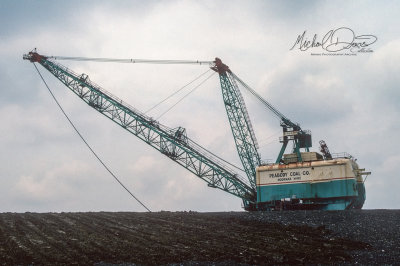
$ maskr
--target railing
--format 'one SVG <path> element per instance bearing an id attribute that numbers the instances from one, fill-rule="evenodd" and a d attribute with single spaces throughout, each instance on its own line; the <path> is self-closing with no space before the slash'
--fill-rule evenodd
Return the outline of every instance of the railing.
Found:
<path id="1" fill-rule="evenodd" d="M 332 157 L 333 158 L 337 159 L 338 158 L 344 158 L 349 159 L 353 158 L 353 156 L 346 152 L 341 152 L 339 153 L 331 153 Z"/>
<path id="2" fill-rule="evenodd" d="M 272 159 L 264 159 L 260 161 L 262 162 L 261 163 L 260 166 L 271 165 L 275 164 L 275 161 Z"/>

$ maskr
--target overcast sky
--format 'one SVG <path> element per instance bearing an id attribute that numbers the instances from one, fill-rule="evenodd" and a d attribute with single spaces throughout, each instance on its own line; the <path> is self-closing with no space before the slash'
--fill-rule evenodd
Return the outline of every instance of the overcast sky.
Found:
<path id="1" fill-rule="evenodd" d="M 289 118 L 313 132 L 313 150 L 318 150 L 318 140 L 325 140 L 331 152 L 348 152 L 358 159 L 359 166 L 373 173 L 366 181 L 367 199 L 363 208 L 400 208 L 400 181 L 397 171 L 400 164 L 399 145 L 395 138 L 400 130 L 400 34 L 399 1 L 82 1 L 4 1 L 0 3 L 0 148 L 0 212 L 97 211 L 145 211 L 109 175 L 83 144 L 59 110 L 30 62 L 22 60 L 22 55 L 37 47 L 39 53 L 47 55 L 123 58 L 211 60 L 218 56 L 242 79 Z M 89 107 L 40 66 L 41 72 L 64 108 L 86 139 L 126 186 L 152 210 L 241 211 L 241 200 L 220 190 L 209 188 L 204 182 Z M 89 74 L 90 79 L 143 112 L 207 70 L 207 66 L 138 65 L 61 61 L 76 72 Z M 223 105 L 218 76 L 214 76 L 161 118 L 160 122 L 170 127 L 184 126 L 190 138 L 229 161 L 240 164 Z M 305 31 L 310 40 L 316 33 L 319 39 L 329 31 L 348 26 L 357 35 L 373 35 L 378 38 L 367 53 L 356 52 L 353 56 L 319 56 L 310 54 L 324 52 L 320 47 L 307 50 L 291 49 L 299 35 Z M 247 94 L 243 92 L 260 146 L 262 159 L 275 159 L 280 149 L 278 141 L 281 131 L 278 119 Z M 149 113 L 156 118 L 177 101 L 182 94 Z"/>

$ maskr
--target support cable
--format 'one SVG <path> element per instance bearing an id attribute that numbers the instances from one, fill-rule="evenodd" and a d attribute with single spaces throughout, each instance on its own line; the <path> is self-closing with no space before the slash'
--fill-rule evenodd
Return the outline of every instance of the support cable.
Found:
<path id="1" fill-rule="evenodd" d="M 105 62 L 126 63 L 139 63 L 160 64 L 193 64 L 206 65 L 210 65 L 214 63 L 214 61 L 210 61 L 188 60 L 163 60 L 141 59 L 127 59 L 105 58 L 99 58 L 77 57 L 55 56 L 49 56 L 46 58 L 57 60 L 61 60 L 82 61 Z"/>
<path id="2" fill-rule="evenodd" d="M 179 100 L 172 106 L 162 114 L 158 117 L 155 119 L 157 120 L 169 111 L 185 98 L 195 90 L 203 84 L 215 74 L 217 72 L 214 72 L 210 75 L 204 80 L 190 91 Z M 175 92 L 147 111 L 144 113 L 146 113 L 153 109 L 160 104 L 180 91 L 210 71 L 211 69 L 210 69 L 199 76 L 189 83 L 182 87 L 182 88 Z M 203 149 L 217 158 L 238 170 L 245 172 L 243 169 L 225 160 L 204 147 L 201 148 Z M 198 145 L 197 142 L 196 145 Z"/>
<path id="3" fill-rule="evenodd" d="M 210 71 L 212 70 L 210 69 L 208 69 L 208 70 L 200 75 L 190 82 L 185 85 L 162 100 L 146 111 L 144 113 L 146 114 L 161 104 L 175 95 L 194 82 L 203 76 Z"/>
<path id="4" fill-rule="evenodd" d="M 272 139 L 270 138 L 274 137 L 282 132 L 282 130 L 280 129 L 274 132 L 274 133 L 263 139 L 260 140 L 262 141 L 258 141 L 261 143 L 266 142 L 266 141 Z"/>
<path id="5" fill-rule="evenodd" d="M 236 169 L 243 172 L 244 174 L 245 172 L 245 170 L 227 161 L 215 154 L 209 150 L 203 147 L 203 149 L 220 160 Z"/>
<path id="6" fill-rule="evenodd" d="M 80 133 L 66 113 L 56 98 L 52 91 L 47 84 L 40 72 L 35 63 L 33 61 L 33 64 L 42 80 L 47 88 L 52 97 L 64 115 L 78 135 L 85 144 L 96 158 L 121 186 L 139 203 L 149 212 L 151 212 L 151 210 L 147 207 L 129 190 L 115 175 L 106 165 L 99 157 Z"/>
<path id="7" fill-rule="evenodd" d="M 210 69 L 200 75 L 190 82 L 161 101 L 145 112 L 146 113 L 147 113 L 179 92 L 209 72 L 212 69 Z M 212 74 L 185 95 L 176 103 L 156 119 L 157 120 L 166 113 L 170 110 L 186 97 L 199 87 L 215 74 L 217 72 L 213 72 L 213 74 Z M 201 148 L 203 149 L 217 158 L 238 170 L 245 172 L 243 169 L 227 161 L 210 151 L 203 147 Z"/>
<path id="8" fill-rule="evenodd" d="M 234 78 L 236 80 L 248 91 L 260 101 L 271 111 L 283 121 L 293 123 L 291 124 L 295 124 L 292 122 L 285 116 L 268 102 L 263 98 L 254 90 L 236 75 L 233 72 L 232 75 Z"/>
<path id="9" fill-rule="evenodd" d="M 158 119 L 160 118 L 168 112 L 178 104 L 184 99 L 198 88 L 203 84 L 215 74 L 218 72 L 214 72 L 210 75 L 204 80 L 199 84 L 196 86 L 186 94 L 173 105 L 156 118 L 156 120 L 160 120 Z"/>

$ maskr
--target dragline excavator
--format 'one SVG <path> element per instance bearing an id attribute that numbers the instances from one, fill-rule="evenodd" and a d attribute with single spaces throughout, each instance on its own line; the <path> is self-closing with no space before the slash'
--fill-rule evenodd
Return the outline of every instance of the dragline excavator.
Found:
<path id="1" fill-rule="evenodd" d="M 300 125 L 291 121 L 264 99 L 237 76 L 218 57 L 213 61 L 150 60 L 44 56 L 34 50 L 23 56 L 24 59 L 41 65 L 90 106 L 157 150 L 185 168 L 203 180 L 211 187 L 220 189 L 242 199 L 245 210 L 310 209 L 340 209 L 361 208 L 365 200 L 365 192 L 363 175 L 371 174 L 359 168 L 354 158 L 347 154 L 335 156 L 329 152 L 323 141 L 323 155 L 309 150 L 312 144 L 310 131 L 301 129 Z M 243 166 L 246 178 L 239 175 L 231 165 L 195 142 L 187 136 L 185 128 L 169 128 L 136 109 L 91 81 L 87 74 L 78 74 L 56 62 L 58 60 L 72 60 L 106 62 L 175 64 L 193 64 L 208 65 L 219 74 L 223 100 L 239 157 Z M 274 163 L 262 163 L 256 138 L 245 103 L 239 88 L 238 83 L 264 104 L 266 108 L 280 118 L 283 135 L 280 139 L 282 147 Z M 292 153 L 284 154 L 289 142 L 293 143 Z"/>

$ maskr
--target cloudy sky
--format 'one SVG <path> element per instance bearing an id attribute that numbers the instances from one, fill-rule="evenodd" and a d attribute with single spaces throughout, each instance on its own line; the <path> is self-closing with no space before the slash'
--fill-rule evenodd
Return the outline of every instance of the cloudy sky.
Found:
<path id="1" fill-rule="evenodd" d="M 0 212 L 95 211 L 144 211 L 109 175 L 83 144 L 59 110 L 30 62 L 22 60 L 22 55 L 35 48 L 44 55 L 126 58 L 207 60 L 219 57 L 241 78 L 288 117 L 313 132 L 314 151 L 318 149 L 318 141 L 324 139 L 332 152 L 347 152 L 356 157 L 361 167 L 373 173 L 366 181 L 367 198 L 364 208 L 400 208 L 400 181 L 397 173 L 400 163 L 399 144 L 395 139 L 400 129 L 400 75 L 400 4 L 395 1 L 117 1 L 4 1 L 0 2 L 0 148 Z M 241 200 L 222 191 L 210 188 L 202 181 L 90 108 L 40 66 L 41 72 L 68 114 L 93 148 L 128 188 L 152 210 L 241 211 Z M 76 72 L 89 74 L 90 79 L 137 108 L 145 111 L 207 70 L 207 66 L 141 65 L 61 61 Z M 160 122 L 170 127 L 185 126 L 189 137 L 229 161 L 239 163 L 223 104 L 218 76 L 214 75 L 177 106 L 160 118 Z M 328 31 L 348 26 L 357 35 L 375 35 L 378 41 L 369 47 L 372 52 L 338 56 L 310 55 L 324 52 L 320 47 L 302 51 L 297 46 L 291 50 L 298 36 L 305 31 L 309 40 L 316 34 L 321 39 Z M 247 94 L 243 93 L 251 116 L 263 159 L 274 159 L 279 151 L 280 121 Z M 192 88 L 188 89 L 149 113 L 153 117 L 159 116 Z"/>

